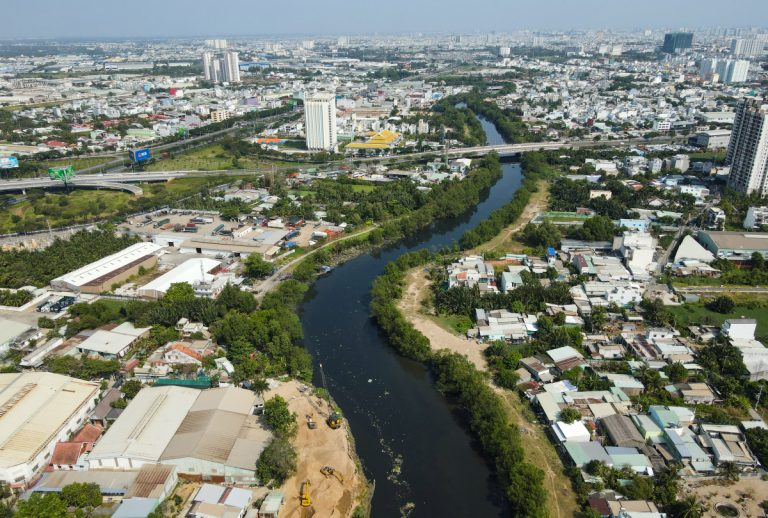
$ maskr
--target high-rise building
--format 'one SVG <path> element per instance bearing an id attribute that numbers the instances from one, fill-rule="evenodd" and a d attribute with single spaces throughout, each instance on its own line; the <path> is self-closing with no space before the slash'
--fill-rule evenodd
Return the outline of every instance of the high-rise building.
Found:
<path id="1" fill-rule="evenodd" d="M 203 66 L 204 76 L 206 80 L 216 83 L 220 81 L 220 76 L 219 63 L 215 56 L 213 52 L 207 51 L 203 53 Z"/>
<path id="2" fill-rule="evenodd" d="M 206 80 L 216 83 L 223 82 L 236 83 L 240 82 L 239 57 L 238 53 L 233 51 L 226 51 L 220 54 L 215 54 L 209 50 L 203 53 L 203 64 L 204 76 Z"/>
<path id="3" fill-rule="evenodd" d="M 713 82 L 732 83 L 737 83 L 746 81 L 749 69 L 749 62 L 745 60 L 706 59 L 701 61 L 699 69 L 702 78 Z"/>
<path id="4" fill-rule="evenodd" d="M 218 50 L 222 50 L 227 48 L 227 39 L 206 39 L 204 44 L 208 47 L 213 48 Z"/>
<path id="5" fill-rule="evenodd" d="M 239 53 L 232 51 L 226 51 L 221 57 L 222 80 L 231 83 L 240 83 L 239 57 Z"/>
<path id="6" fill-rule="evenodd" d="M 763 52 L 764 52 L 765 42 L 761 37 L 754 37 L 750 38 L 732 39 L 730 53 L 735 57 L 740 57 L 753 58 L 762 56 Z"/>
<path id="7" fill-rule="evenodd" d="M 762 198 L 768 194 L 768 106 L 762 98 L 749 98 L 740 102 L 737 108 L 731 138 L 728 149 L 726 159 L 731 168 L 728 180 L 728 186 L 738 192 L 745 194 L 758 193 Z"/>
<path id="8" fill-rule="evenodd" d="M 304 101 L 306 144 L 308 150 L 317 150 L 334 151 L 337 144 L 336 107 L 335 95 L 327 92 L 318 92 L 310 94 L 306 93 Z"/>
<path id="9" fill-rule="evenodd" d="M 669 33 L 665 34 L 664 41 L 662 48 L 662 51 L 666 53 L 675 53 L 681 50 L 690 49 L 692 46 L 693 33 L 688 33 L 678 32 L 676 33 Z"/>

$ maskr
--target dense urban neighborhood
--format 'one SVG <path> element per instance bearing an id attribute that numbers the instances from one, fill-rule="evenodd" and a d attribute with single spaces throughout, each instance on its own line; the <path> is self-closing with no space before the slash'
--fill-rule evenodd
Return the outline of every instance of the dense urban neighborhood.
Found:
<path id="1" fill-rule="evenodd" d="M 768 30 L 748 19 L 738 28 L 484 32 L 410 35 L 122 39 L 0 40 L 0 516 L 41 517 L 72 516 L 234 518 L 413 516 L 471 516 L 645 518 L 759 517 L 768 514 L 768 87 Z"/>

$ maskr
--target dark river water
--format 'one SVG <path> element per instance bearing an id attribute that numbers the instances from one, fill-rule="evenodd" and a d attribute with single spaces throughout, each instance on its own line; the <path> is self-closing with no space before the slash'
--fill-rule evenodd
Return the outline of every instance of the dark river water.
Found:
<path id="1" fill-rule="evenodd" d="M 441 221 L 428 230 L 381 251 L 361 255 L 339 266 L 314 284 L 300 308 L 306 346 L 317 363 L 323 364 L 329 390 L 349 421 L 367 477 L 377 482 L 372 503 L 372 517 L 392 518 L 404 515 L 415 517 L 485 517 L 508 516 L 508 509 L 492 471 L 480 455 L 471 437 L 451 411 L 449 404 L 436 389 L 431 375 L 422 364 L 397 356 L 368 314 L 372 281 L 382 273 L 385 265 L 404 253 L 423 248 L 438 249 L 455 243 L 463 232 L 483 220 L 494 210 L 508 202 L 522 182 L 519 164 L 503 164 L 503 176 L 483 197 L 480 203 L 461 217 Z M 503 140 L 492 124 L 481 119 L 489 144 L 501 144 Z M 316 368 L 314 384 L 320 385 L 319 373 Z"/>

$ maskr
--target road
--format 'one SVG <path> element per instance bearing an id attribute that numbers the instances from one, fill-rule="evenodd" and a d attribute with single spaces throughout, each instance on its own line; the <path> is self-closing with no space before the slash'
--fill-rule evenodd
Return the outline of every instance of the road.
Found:
<path id="1" fill-rule="evenodd" d="M 265 294 L 275 288 L 280 281 L 280 277 L 289 272 L 291 268 L 300 262 L 318 251 L 342 241 L 354 238 L 368 233 L 379 227 L 376 223 L 374 225 L 357 232 L 352 233 L 340 238 L 329 241 L 321 246 L 295 258 L 285 263 L 276 269 L 272 275 L 263 280 L 256 286 L 258 290 L 255 294 L 257 300 L 261 300 Z"/>
<path id="2" fill-rule="evenodd" d="M 604 146 L 606 142 L 590 140 L 569 141 L 479 146 L 448 150 L 448 156 L 479 156 L 493 152 L 506 156 L 541 150 L 551 150 L 573 148 L 586 148 Z M 105 182 L 126 183 L 161 181 L 173 178 L 204 176 L 213 174 L 232 175 L 243 175 L 259 173 L 259 171 L 236 170 L 228 171 L 187 171 L 165 171 L 128 173 L 124 172 L 99 173 L 98 181 Z M 61 183 L 44 178 L 29 178 L 4 180 L 0 182 L 0 191 L 17 191 L 26 189 L 60 187 Z M 354 159 L 344 159 L 348 162 L 354 160 L 365 161 L 410 160 L 436 155 L 437 152 L 420 152 L 386 157 L 377 157 Z M 86 178 L 93 178 L 94 174 L 88 173 L 108 169 L 110 163 L 125 163 L 124 158 L 81 170 L 71 182 L 75 186 Z M 159 151 L 192 142 L 196 139 L 209 139 L 238 128 L 230 128 L 185 141 L 158 146 L 153 151 Z M 647 143 L 673 142 L 670 138 L 649 140 L 643 139 L 630 139 L 611 141 L 611 146 L 623 146 L 642 142 Z"/>

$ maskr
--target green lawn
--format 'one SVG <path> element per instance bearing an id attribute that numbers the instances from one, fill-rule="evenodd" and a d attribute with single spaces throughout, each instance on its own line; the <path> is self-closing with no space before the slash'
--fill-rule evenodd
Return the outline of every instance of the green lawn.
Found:
<path id="1" fill-rule="evenodd" d="M 447 315 L 439 315 L 432 318 L 442 327 L 450 332 L 465 336 L 468 330 L 475 326 L 469 317 L 462 315 Z"/>
<path id="2" fill-rule="evenodd" d="M 703 302 L 697 302 L 695 303 L 690 303 L 679 306 L 668 306 L 667 308 L 676 318 L 678 326 L 686 326 L 690 324 L 700 324 L 721 325 L 725 319 L 742 318 L 752 318 L 757 320 L 756 336 L 768 336 L 768 319 L 764 318 L 766 308 L 761 306 L 759 303 L 753 304 L 738 304 L 732 313 L 724 314 L 711 311 L 705 307 Z"/>

